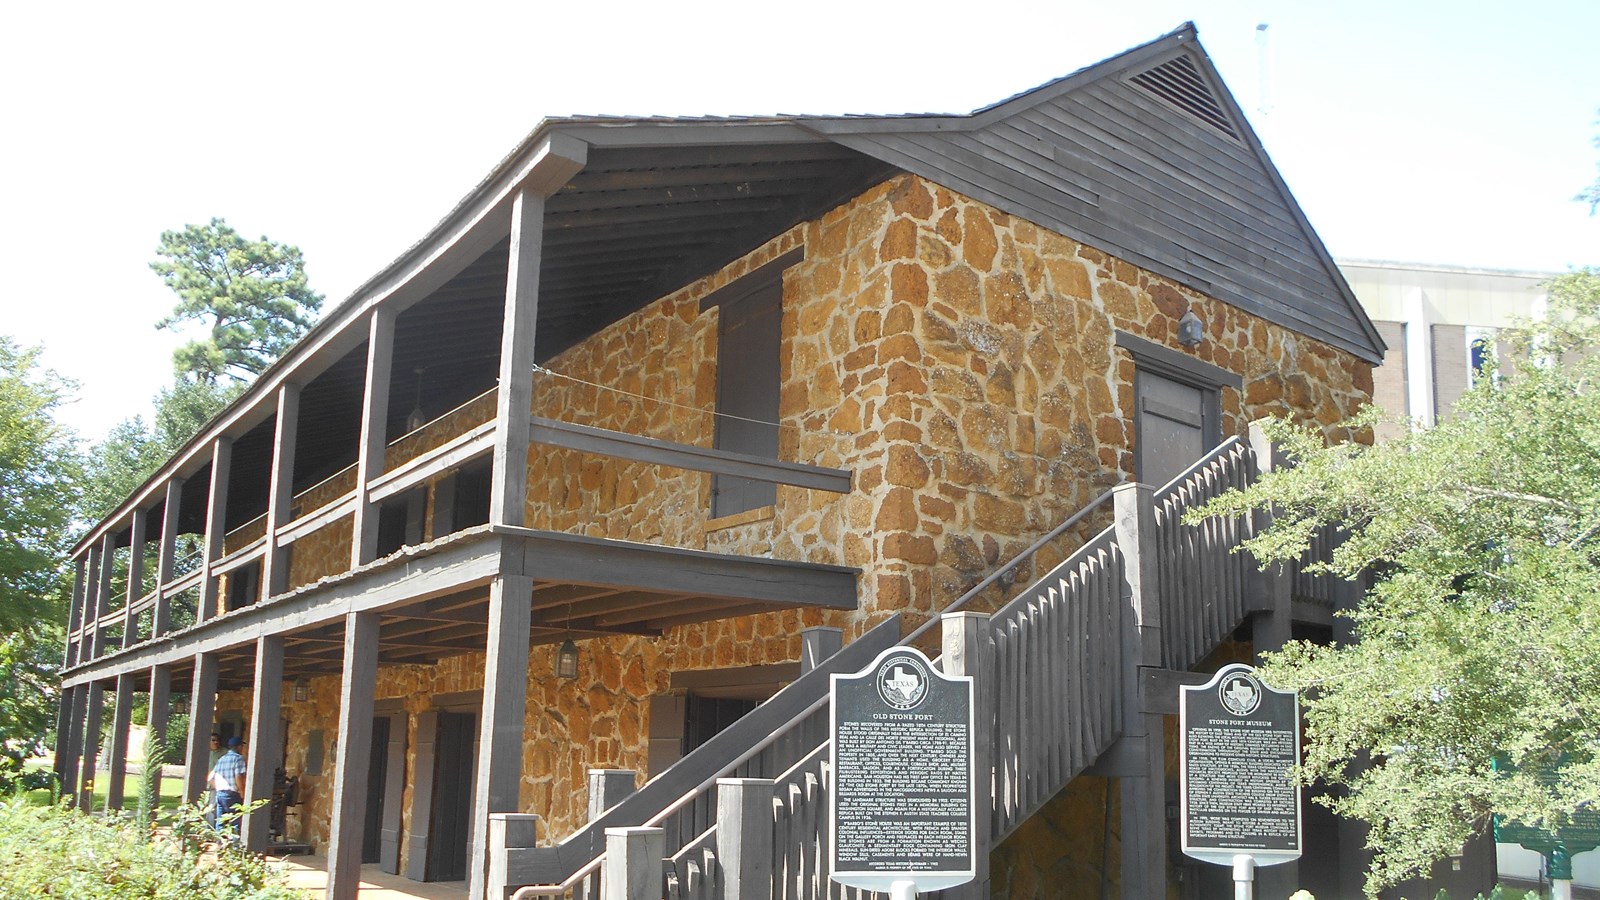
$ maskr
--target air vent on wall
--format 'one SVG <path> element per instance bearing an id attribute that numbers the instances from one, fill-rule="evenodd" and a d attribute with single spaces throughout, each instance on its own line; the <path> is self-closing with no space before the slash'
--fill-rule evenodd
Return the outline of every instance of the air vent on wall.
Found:
<path id="1" fill-rule="evenodd" d="M 1226 111 L 1191 58 L 1186 55 L 1181 55 L 1133 76 L 1129 80 L 1155 96 L 1233 139 L 1238 140 L 1239 135 Z"/>

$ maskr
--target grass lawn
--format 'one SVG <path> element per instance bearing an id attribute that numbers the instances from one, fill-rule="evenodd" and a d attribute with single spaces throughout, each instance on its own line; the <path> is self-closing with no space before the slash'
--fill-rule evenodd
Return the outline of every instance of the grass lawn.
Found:
<path id="1" fill-rule="evenodd" d="M 168 776 L 162 779 L 160 800 L 157 808 L 164 810 L 174 810 L 181 804 L 183 789 L 182 779 Z M 143 775 L 131 773 L 126 776 L 123 803 L 123 809 L 133 810 L 138 808 L 138 796 L 142 785 Z M 105 809 L 105 800 L 109 782 L 109 773 L 101 771 L 96 773 L 94 788 L 95 797 L 94 810 Z M 49 789 L 38 789 L 25 793 L 30 805 L 48 805 L 53 801 Z M 38 769 L 49 770 L 53 762 L 45 757 L 28 761 L 25 765 L 28 770 Z"/>

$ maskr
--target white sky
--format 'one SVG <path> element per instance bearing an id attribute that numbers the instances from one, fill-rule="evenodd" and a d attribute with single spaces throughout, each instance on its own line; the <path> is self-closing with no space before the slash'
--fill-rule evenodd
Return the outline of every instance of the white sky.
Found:
<path id="1" fill-rule="evenodd" d="M 380 3 L 276 1 L 272 3 L 10 3 L 0 17 L 0 332 L 46 347 L 46 364 L 82 386 L 63 419 L 91 440 L 120 418 L 149 411 L 149 398 L 170 379 L 170 351 L 180 338 L 152 328 L 175 301 L 148 267 L 160 232 L 221 215 L 242 232 L 302 248 L 312 283 L 333 306 L 423 234 L 544 116 L 584 113 L 697 114 L 967 112 L 1164 34 L 1189 18 L 1315 226 L 1335 256 L 1551 271 L 1600 262 L 1600 222 L 1570 198 L 1597 176 L 1600 2 L 1592 0 L 1241 0 L 1048 2 L 817 0 L 807 3 Z M 1269 23 L 1269 114 L 1259 112 L 1259 22 Z"/>

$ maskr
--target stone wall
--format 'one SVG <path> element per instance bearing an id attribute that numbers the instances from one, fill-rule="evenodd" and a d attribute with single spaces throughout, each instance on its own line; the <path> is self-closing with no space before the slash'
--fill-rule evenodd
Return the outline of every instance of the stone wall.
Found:
<path id="1" fill-rule="evenodd" d="M 582 823 L 586 803 L 584 770 L 593 767 L 647 769 L 650 697 L 670 690 L 672 672 L 797 660 L 800 628 L 818 623 L 844 627 L 849 638 L 894 612 L 924 618 L 1133 470 L 1133 362 L 1113 341 L 1118 329 L 1240 374 L 1245 387 L 1221 392 L 1224 434 L 1240 433 L 1258 416 L 1286 412 L 1342 438 L 1337 423 L 1371 395 L 1371 368 L 1348 354 L 1289 332 L 1117 259 L 911 176 L 901 175 L 769 242 L 723 270 L 647 306 L 560 355 L 535 382 L 535 414 L 702 446 L 710 441 L 716 382 L 716 308 L 700 312 L 703 297 L 795 247 L 805 253 L 783 278 L 780 457 L 850 469 L 855 489 L 845 496 L 780 487 L 772 508 L 710 521 L 707 477 L 535 446 L 529 454 L 528 524 L 590 535 L 860 567 L 859 612 L 790 611 L 675 628 L 659 639 L 624 637 L 580 641 L 581 675 L 571 682 L 554 680 L 551 646 L 533 648 L 521 806 L 545 817 L 545 836 L 557 840 Z M 403 702 L 417 745 L 416 720 L 436 695 L 481 688 L 482 656 L 470 653 L 432 666 L 385 667 L 376 696 Z M 284 704 L 290 725 L 290 771 L 303 761 L 305 736 L 315 727 L 333 736 L 337 718 L 337 679 L 312 680 L 312 701 Z M 348 567 L 347 520 L 296 545 L 293 582 L 299 585 Z M 1031 828 L 1088 835 L 1103 810 L 1103 787 L 1082 779 Z M 1006 897 L 1039 896 L 1022 885 L 1061 883 L 1042 859 L 1018 852 Z M 310 781 L 303 837 L 320 845 L 327 833 L 331 789 Z M 1176 343 L 1177 320 L 1192 307 L 1206 324 L 1206 340 L 1191 352 Z M 1090 841 L 1063 862 L 1080 874 L 1116 852 Z M 307 511 L 350 489 L 337 478 L 298 499 Z M 465 416 L 438 426 L 437 442 L 482 420 Z"/>

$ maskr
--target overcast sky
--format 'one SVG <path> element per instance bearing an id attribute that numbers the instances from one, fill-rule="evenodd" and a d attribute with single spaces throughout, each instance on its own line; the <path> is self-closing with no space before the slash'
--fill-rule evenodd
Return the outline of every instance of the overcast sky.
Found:
<path id="1" fill-rule="evenodd" d="M 148 412 L 150 396 L 170 379 L 170 351 L 180 338 L 152 328 L 175 301 L 148 267 L 161 231 L 220 216 L 249 237 L 264 235 L 302 248 L 312 283 L 333 305 L 418 239 L 544 116 L 588 113 L 697 114 L 966 112 L 1100 60 L 1191 21 L 1323 240 L 1337 257 L 1551 271 L 1600 262 L 1600 222 L 1570 198 L 1597 176 L 1596 120 L 1600 102 L 1600 1 L 1491 2 L 1396 0 L 1196 0 L 1192 2 L 914 2 L 559 4 L 465 2 L 364 4 L 276 0 L 272 3 L 11 3 L 0 18 L 0 268 L 5 276 L 2 332 L 46 348 L 46 364 L 82 385 L 64 418 L 89 440 L 123 417 Z M 1265 54 L 1256 34 L 1268 24 Z"/>

